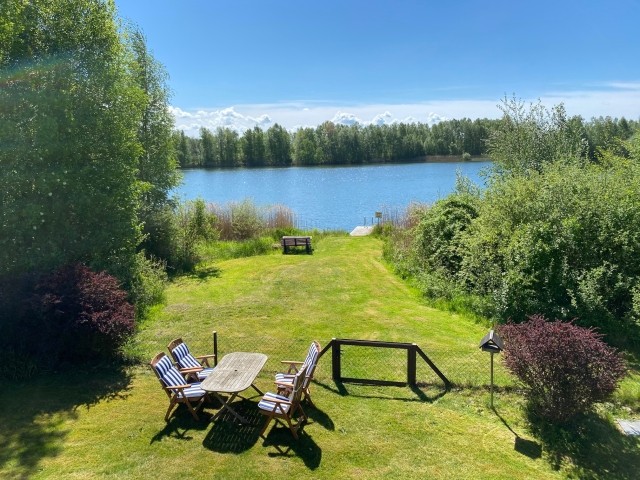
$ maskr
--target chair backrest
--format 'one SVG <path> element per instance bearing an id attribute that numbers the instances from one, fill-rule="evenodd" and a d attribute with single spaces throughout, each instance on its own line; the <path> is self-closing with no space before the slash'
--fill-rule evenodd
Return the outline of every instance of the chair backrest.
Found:
<path id="1" fill-rule="evenodd" d="M 306 374 L 303 381 L 303 388 L 307 388 L 310 382 L 313 377 L 317 364 L 319 356 L 321 350 L 320 345 L 317 341 L 313 341 L 310 347 L 306 358 L 302 366 L 306 366 Z"/>
<path id="2" fill-rule="evenodd" d="M 194 356 L 190 353 L 189 349 L 180 337 L 169 343 L 168 348 L 172 356 L 178 365 L 182 368 L 196 368 L 202 366 Z"/>
<path id="3" fill-rule="evenodd" d="M 293 406 L 291 412 L 293 409 L 300 401 L 304 388 L 303 384 L 306 377 L 307 368 L 304 364 L 295 375 L 293 381 L 293 387 L 288 397 Z"/>
<path id="4" fill-rule="evenodd" d="M 150 363 L 154 371 L 158 378 L 164 386 L 169 387 L 187 384 L 186 380 L 179 371 L 165 354 L 161 352 L 156 355 Z M 180 390 L 172 390 L 175 394 L 181 394 Z"/>

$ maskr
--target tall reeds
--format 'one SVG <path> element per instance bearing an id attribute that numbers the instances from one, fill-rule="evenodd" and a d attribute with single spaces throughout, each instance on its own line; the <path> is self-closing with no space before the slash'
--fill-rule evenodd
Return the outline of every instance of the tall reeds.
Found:
<path id="1" fill-rule="evenodd" d="M 258 206 L 249 198 L 240 202 L 231 202 L 223 205 L 217 204 L 208 204 L 207 208 L 217 219 L 217 228 L 220 233 L 220 240 L 246 240 L 258 237 L 265 234 L 268 230 L 295 228 L 296 222 L 294 211 L 284 205 Z"/>

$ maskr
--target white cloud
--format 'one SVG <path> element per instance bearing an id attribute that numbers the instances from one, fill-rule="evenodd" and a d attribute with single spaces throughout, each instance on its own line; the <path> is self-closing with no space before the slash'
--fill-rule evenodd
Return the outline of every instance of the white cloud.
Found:
<path id="1" fill-rule="evenodd" d="M 192 136 L 198 136 L 201 126 L 213 130 L 219 127 L 231 128 L 241 133 L 257 125 L 264 130 L 277 123 L 291 130 L 303 127 L 314 127 L 328 120 L 345 125 L 362 124 L 389 125 L 400 122 L 409 123 L 421 122 L 432 125 L 446 119 L 477 118 L 499 118 L 502 112 L 497 108 L 502 99 L 493 100 L 439 100 L 424 102 L 393 104 L 364 104 L 342 105 L 325 102 L 295 102 L 271 104 L 246 104 L 216 109 L 184 110 L 178 107 L 170 107 L 175 119 L 177 128 Z M 521 100 L 535 103 L 539 98 L 546 107 L 563 103 L 569 115 L 580 115 L 586 119 L 601 116 L 624 117 L 636 120 L 640 118 L 640 82 L 611 82 L 578 90 L 568 91 L 546 92 L 538 97 Z"/>
<path id="2" fill-rule="evenodd" d="M 256 116 L 244 115 L 236 111 L 234 106 L 218 110 L 198 110 L 194 112 L 185 111 L 178 107 L 170 107 L 170 111 L 174 116 L 177 129 L 184 130 L 187 135 L 194 136 L 199 136 L 200 128 L 206 128 L 214 132 L 218 127 L 229 128 L 241 133 L 248 129 L 258 126 L 263 129 L 267 129 L 274 123 L 269 115 L 265 113 Z"/>

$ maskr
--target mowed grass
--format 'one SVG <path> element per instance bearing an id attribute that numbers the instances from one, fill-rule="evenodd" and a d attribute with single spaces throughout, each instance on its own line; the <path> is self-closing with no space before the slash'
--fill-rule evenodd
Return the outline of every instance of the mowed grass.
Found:
<path id="1" fill-rule="evenodd" d="M 638 447 L 612 432 L 591 451 L 590 446 L 552 458 L 530 431 L 521 411 L 522 401 L 497 358 L 495 411 L 489 408 L 489 356 L 478 351 L 478 343 L 487 329 L 461 316 L 428 308 L 414 291 L 390 272 L 381 259 L 381 241 L 370 237 L 329 236 L 316 241 L 314 255 L 272 254 L 200 266 L 197 275 L 177 279 L 167 290 L 168 302 L 140 327 L 133 349 L 147 360 L 180 335 L 196 354 L 212 352 L 211 331 L 218 331 L 219 352 L 261 351 L 270 357 L 256 383 L 264 391 L 273 389 L 273 375 L 282 359 L 303 359 L 310 341 L 316 339 L 324 346 L 333 338 L 354 338 L 417 343 L 457 386 L 449 392 L 423 362 L 418 366 L 419 388 L 365 386 L 332 382 L 330 351 L 321 358 L 312 391 L 315 407 L 305 407 L 310 418 L 299 441 L 294 441 L 286 428 L 269 429 L 266 442 L 257 436 L 263 420 L 256 408 L 257 396 L 236 405 L 251 423 L 243 426 L 223 419 L 212 424 L 206 420 L 218 410 L 208 406 L 198 423 L 181 407 L 166 424 L 163 417 L 169 403 L 152 371 L 144 365 L 117 372 L 98 370 L 64 372 L 5 387 L 0 395 L 0 476 L 4 478 L 145 478 L 233 479 L 278 478 L 443 478 L 496 479 L 562 478 L 568 473 L 586 472 L 595 478 L 633 478 Z M 347 346 L 342 357 L 345 376 L 399 380 L 406 379 L 406 363 L 403 351 L 358 350 Z M 596 452 L 603 446 L 618 452 Z"/>

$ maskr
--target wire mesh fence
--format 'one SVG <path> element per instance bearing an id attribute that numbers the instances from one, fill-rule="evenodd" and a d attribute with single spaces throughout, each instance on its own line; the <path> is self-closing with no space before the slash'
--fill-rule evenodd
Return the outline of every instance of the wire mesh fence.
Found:
<path id="1" fill-rule="evenodd" d="M 219 331 L 217 337 L 218 358 L 235 351 L 252 351 L 266 353 L 268 359 L 258 378 L 271 381 L 275 373 L 283 370 L 282 361 L 289 360 L 303 361 L 313 338 L 288 336 L 256 334 L 252 332 L 227 334 Z M 367 379 L 402 383 L 407 382 L 408 355 L 406 349 L 353 345 L 341 345 L 340 352 L 341 376 L 344 378 Z M 454 349 L 439 346 L 417 343 L 418 346 L 452 384 L 455 388 L 485 387 L 490 385 L 490 367 L 491 355 L 480 350 L 476 344 Z M 421 385 L 443 385 L 443 382 L 425 360 L 418 355 L 416 365 L 416 384 Z M 315 380 L 326 384 L 332 382 L 332 356 L 329 348 L 320 359 L 315 375 Z M 501 362 L 499 354 L 494 359 L 494 385 L 501 387 L 512 386 L 513 379 Z M 203 354 L 213 351 L 213 339 L 202 337 L 188 342 L 193 354 Z M 323 349 L 330 343 L 332 339 L 317 339 Z"/>

